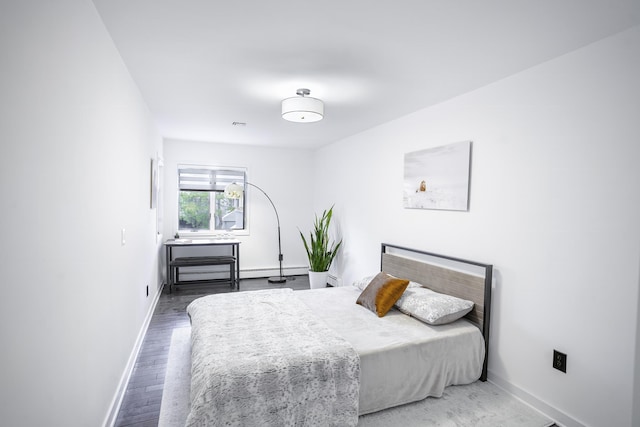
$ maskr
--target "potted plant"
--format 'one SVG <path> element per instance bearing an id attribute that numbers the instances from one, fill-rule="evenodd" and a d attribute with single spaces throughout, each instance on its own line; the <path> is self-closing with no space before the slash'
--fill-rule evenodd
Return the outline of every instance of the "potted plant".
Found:
<path id="1" fill-rule="evenodd" d="M 329 233 L 329 228 L 333 211 L 333 205 L 329 210 L 325 210 L 320 218 L 316 214 L 313 229 L 309 234 L 309 241 L 300 230 L 300 234 L 309 260 L 309 274 L 310 286 L 312 289 L 326 286 L 329 267 L 334 259 L 342 243 L 342 239 L 338 242 L 330 242 Z"/>

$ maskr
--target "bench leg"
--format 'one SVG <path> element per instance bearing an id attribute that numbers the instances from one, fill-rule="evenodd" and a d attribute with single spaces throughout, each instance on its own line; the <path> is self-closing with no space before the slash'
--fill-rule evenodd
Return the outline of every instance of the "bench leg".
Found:
<path id="1" fill-rule="evenodd" d="M 173 287 L 174 279 L 173 277 L 175 273 L 173 270 L 173 267 L 169 267 L 169 292 L 170 294 L 173 293 Z"/>

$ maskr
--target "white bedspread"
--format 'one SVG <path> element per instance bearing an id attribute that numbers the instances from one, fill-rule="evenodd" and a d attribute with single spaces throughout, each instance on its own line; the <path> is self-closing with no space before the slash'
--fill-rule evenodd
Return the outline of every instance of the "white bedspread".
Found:
<path id="1" fill-rule="evenodd" d="M 361 375 L 359 413 L 365 414 L 423 399 L 429 396 L 441 397 L 446 386 L 472 383 L 480 377 L 484 359 L 484 340 L 478 328 L 462 318 L 448 325 L 430 326 L 393 309 L 382 318 L 354 303 L 361 291 L 351 286 L 343 287 L 296 291 L 296 296 L 309 306 L 315 314 L 350 343 L 360 355 Z"/>
<path id="2" fill-rule="evenodd" d="M 360 367 L 358 354 L 348 342 L 310 312 L 309 308 L 294 296 L 290 288 L 270 290 L 212 295 L 195 300 L 187 309 L 192 321 L 192 367 L 191 408 L 187 422 L 187 426 L 286 426 L 355 426 L 358 420 L 359 382 Z"/>

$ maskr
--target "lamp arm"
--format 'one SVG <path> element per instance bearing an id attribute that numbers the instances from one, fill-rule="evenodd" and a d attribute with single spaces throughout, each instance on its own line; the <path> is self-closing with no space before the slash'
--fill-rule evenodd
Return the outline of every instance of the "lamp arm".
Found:
<path id="1" fill-rule="evenodd" d="M 278 228 L 280 228 L 280 224 L 278 212 L 275 205 L 272 200 L 266 192 L 262 189 L 256 185 L 249 182 L 245 181 L 245 184 L 249 185 L 256 188 L 257 189 L 264 194 L 272 206 L 275 212 L 278 226 Z"/>
<path id="2" fill-rule="evenodd" d="M 264 194 L 264 195 L 268 200 L 272 206 L 276 215 L 278 231 L 278 236 L 279 258 L 279 263 L 280 279 L 284 278 L 283 277 L 283 269 L 282 264 L 283 258 L 281 246 L 281 239 L 280 222 L 278 212 L 276 207 L 272 200 L 266 192 L 261 188 L 256 185 L 249 182 L 245 180 L 245 184 L 249 185 L 257 189 Z"/>

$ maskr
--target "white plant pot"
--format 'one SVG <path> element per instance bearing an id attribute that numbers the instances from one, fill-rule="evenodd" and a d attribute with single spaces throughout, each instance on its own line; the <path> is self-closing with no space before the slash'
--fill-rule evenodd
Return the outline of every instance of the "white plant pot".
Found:
<path id="1" fill-rule="evenodd" d="M 328 271 L 320 272 L 309 271 L 309 278 L 310 288 L 313 289 L 322 288 L 326 287 L 328 274 Z"/>

